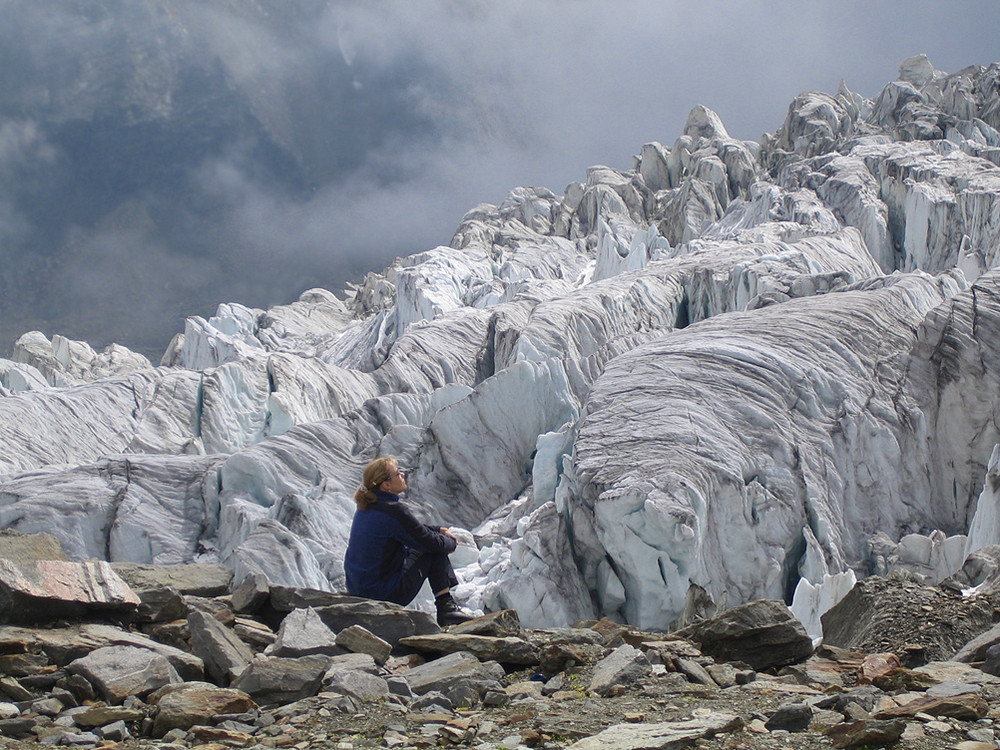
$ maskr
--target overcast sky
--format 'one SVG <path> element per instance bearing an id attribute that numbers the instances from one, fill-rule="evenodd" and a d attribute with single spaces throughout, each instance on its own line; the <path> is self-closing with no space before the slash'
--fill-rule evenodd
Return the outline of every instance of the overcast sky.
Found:
<path id="1" fill-rule="evenodd" d="M 218 0 L 107 0 L 113 15 L 80 14 L 80 4 L 53 0 L 7 0 L 0 9 L 0 62 L 19 82 L 4 84 L 0 150 L 0 353 L 30 328 L 88 339 L 97 347 L 117 340 L 156 358 L 188 314 L 210 315 L 219 302 L 238 301 L 255 307 L 287 302 L 312 285 L 335 287 L 399 256 L 448 242 L 462 215 L 479 202 L 497 203 L 516 185 L 546 186 L 558 193 L 595 163 L 625 169 L 644 142 L 673 143 L 696 103 L 717 111 L 734 137 L 755 140 L 780 126 L 791 98 L 805 90 L 835 92 L 841 79 L 854 91 L 873 98 L 896 74 L 901 59 L 922 52 L 944 72 L 1000 60 L 1000 3 L 993 1 L 802 2 L 789 0 L 673 2 L 662 0 L 368 0 L 325 2 L 260 0 L 271 16 Z M 138 178 L 126 170 L 112 182 L 82 189 L 70 183 L 91 172 L 72 166 L 67 122 L 101 121 L 85 137 L 99 137 L 108 112 L 128 119 L 136 92 L 160 103 L 165 123 L 186 115 L 181 103 L 156 89 L 160 74 L 131 74 L 105 92 L 93 84 L 94 71 L 135 46 L 153 51 L 143 58 L 177 73 L 173 50 L 209 70 L 220 67 L 245 99 L 234 98 L 234 123 L 249 109 L 273 141 L 245 137 L 201 143 L 187 133 L 156 158 L 167 177 Z M 63 193 L 76 195 L 53 230 L 29 197 L 61 204 Z M 153 149 L 129 142 L 120 162 L 142 161 Z M 159 25 L 179 18 L 186 31 L 171 37 Z M 282 167 L 288 153 L 298 160 L 295 169 Z M 173 153 L 188 144 L 198 153 Z"/>

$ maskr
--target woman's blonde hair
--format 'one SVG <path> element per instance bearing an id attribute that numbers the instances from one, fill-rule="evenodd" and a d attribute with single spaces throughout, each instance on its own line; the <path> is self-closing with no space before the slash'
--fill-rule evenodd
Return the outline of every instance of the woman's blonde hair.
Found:
<path id="1" fill-rule="evenodd" d="M 354 499 L 359 508 L 366 509 L 377 501 L 376 489 L 385 481 L 389 480 L 391 475 L 397 471 L 397 463 L 395 458 L 391 456 L 384 456 L 371 461 L 365 468 L 363 472 L 363 485 L 355 492 Z"/>

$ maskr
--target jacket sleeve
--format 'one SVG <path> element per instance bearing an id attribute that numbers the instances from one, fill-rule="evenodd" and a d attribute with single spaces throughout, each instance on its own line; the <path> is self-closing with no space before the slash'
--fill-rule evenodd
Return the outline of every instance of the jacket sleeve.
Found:
<path id="1" fill-rule="evenodd" d="M 422 524 L 405 505 L 399 504 L 397 516 L 403 530 L 410 539 L 404 541 L 426 552 L 434 554 L 449 554 L 455 551 L 458 542 L 453 538 L 442 534 L 434 527 Z"/>

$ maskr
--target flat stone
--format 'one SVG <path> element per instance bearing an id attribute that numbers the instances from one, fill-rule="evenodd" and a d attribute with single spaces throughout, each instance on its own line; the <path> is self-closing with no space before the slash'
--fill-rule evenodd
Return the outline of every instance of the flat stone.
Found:
<path id="1" fill-rule="evenodd" d="M 927 675 L 937 682 L 966 682 L 978 685 L 993 685 L 1000 684 L 1000 677 L 985 672 L 968 664 L 951 661 L 935 661 L 916 668 L 912 671 Z"/>
<path id="2" fill-rule="evenodd" d="M 330 668 L 359 670 L 373 674 L 379 674 L 378 666 L 372 656 L 368 654 L 358 653 L 349 653 L 330 657 Z"/>
<path id="3" fill-rule="evenodd" d="M 17 654 L 6 654 L 0 655 L 0 674 L 16 677 L 23 677 L 36 674 L 48 667 L 50 662 L 46 654 L 24 653 Z"/>
<path id="4" fill-rule="evenodd" d="M 519 637 L 522 633 L 522 628 L 518 614 L 515 609 L 508 609 L 484 615 L 451 627 L 449 633 L 457 635 L 478 635 L 502 638 L 507 637 Z"/>
<path id="5" fill-rule="evenodd" d="M 496 637 L 477 635 L 457 635 L 450 632 L 437 634 L 412 636 L 401 638 L 398 642 L 400 646 L 423 653 L 444 654 L 467 651 L 473 654 L 480 660 L 492 660 L 502 663 L 524 665 L 539 663 L 539 654 L 537 649 L 524 639 L 513 637 Z"/>
<path id="6" fill-rule="evenodd" d="M 185 651 L 158 642 L 139 633 L 133 633 L 114 626 L 95 623 L 86 623 L 63 628 L 46 628 L 32 629 L 13 626 L 0 626 L 0 650 L 42 651 L 58 666 L 63 666 L 99 648 L 117 645 L 129 645 L 147 649 L 166 658 L 184 680 L 194 680 L 203 678 L 203 664 L 201 659 Z"/>
<path id="7" fill-rule="evenodd" d="M 407 609 L 390 603 L 373 600 L 346 597 L 351 600 L 344 603 L 317 607 L 316 611 L 325 624 L 333 631 L 337 633 L 354 624 L 360 625 L 395 647 L 401 638 L 410 636 L 437 633 L 442 631 L 432 616 L 422 611 Z M 272 603 L 274 598 L 274 593 L 272 589 Z"/>
<path id="8" fill-rule="evenodd" d="M 129 722 L 141 720 L 145 715 L 143 711 L 133 708 L 126 708 L 122 706 L 112 706 L 99 703 L 85 707 L 73 715 L 73 720 L 76 725 L 83 727 L 98 727 L 118 721 L 125 721 Z"/>
<path id="9" fill-rule="evenodd" d="M 37 623 L 63 618 L 82 618 L 88 615 L 112 616 L 126 621 L 134 618 L 140 599 L 114 571 L 109 563 L 103 561 L 73 562 L 54 560 L 26 561 L 19 563 L 0 558 L 0 619 L 6 622 Z"/>
<path id="10" fill-rule="evenodd" d="M 269 588 L 268 606 L 276 612 L 286 613 L 298 609 L 309 607 L 317 608 L 326 606 L 358 604 L 371 601 L 365 598 L 349 596 L 345 594 L 301 587 L 294 587 L 275 585 Z"/>
<path id="11" fill-rule="evenodd" d="M 970 694 L 941 697 L 922 697 L 901 706 L 881 711 L 875 717 L 881 719 L 889 719 L 903 717 L 912 717 L 918 713 L 922 713 L 939 718 L 954 718 L 967 721 L 973 721 L 985 717 L 989 709 L 989 705 L 979 694 L 969 693 Z"/>
<path id="12" fill-rule="evenodd" d="M 369 655 L 380 665 L 384 664 L 391 654 L 392 645 L 372 633 L 360 625 L 352 625 L 339 632 L 336 636 L 336 644 L 347 651 Z"/>
<path id="13" fill-rule="evenodd" d="M 34 718 L 28 718 L 16 717 L 18 718 L 0 719 L 0 735 L 17 738 L 31 735 L 36 723 Z"/>
<path id="14" fill-rule="evenodd" d="M 162 565 L 154 565 L 117 562 L 111 564 L 116 573 L 128 583 L 133 589 L 152 588 L 159 586 L 171 587 L 183 595 L 190 595 L 204 597 L 216 597 L 228 593 L 233 575 L 232 571 L 224 566 L 210 563 L 197 563 Z"/>
<path id="15" fill-rule="evenodd" d="M 736 731 L 743 727 L 743 721 L 738 716 L 722 713 L 684 721 L 641 724 L 624 723 L 612 726 L 595 735 L 579 740 L 568 747 L 572 750 L 671 750 L 692 746 L 697 740 L 711 737 L 721 733 Z"/>
<path id="16" fill-rule="evenodd" d="M 146 649 L 133 646 L 108 646 L 96 650 L 85 656 L 70 663 L 66 668 L 72 673 L 81 675 L 90 681 L 108 703 L 119 704 L 130 696 L 143 696 L 166 684 L 183 682 L 167 658 Z"/>
<path id="17" fill-rule="evenodd" d="M 255 709 L 257 705 L 246 692 L 231 688 L 222 688 L 206 683 L 187 683 L 158 697 L 155 704 L 158 708 L 153 730 L 155 736 L 161 737 L 172 729 L 186 729 L 199 724 L 210 724 L 219 715 L 242 713 Z"/>

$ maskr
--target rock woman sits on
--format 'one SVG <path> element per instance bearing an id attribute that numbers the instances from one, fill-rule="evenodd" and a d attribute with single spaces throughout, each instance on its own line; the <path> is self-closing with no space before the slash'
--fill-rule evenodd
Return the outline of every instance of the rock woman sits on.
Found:
<path id="1" fill-rule="evenodd" d="M 435 597 L 438 624 L 442 626 L 454 625 L 473 618 L 459 608 L 449 592 L 458 582 L 448 556 L 457 548 L 457 541 L 448 529 L 421 524 L 398 496 L 407 489 L 406 473 L 398 467 L 394 457 L 381 457 L 369 463 L 363 471 L 363 484 L 354 495 L 357 508 L 353 520 L 344 563 L 348 593 L 352 595 L 394 602 L 405 606 L 413 600 L 425 580 L 429 582 Z"/>

